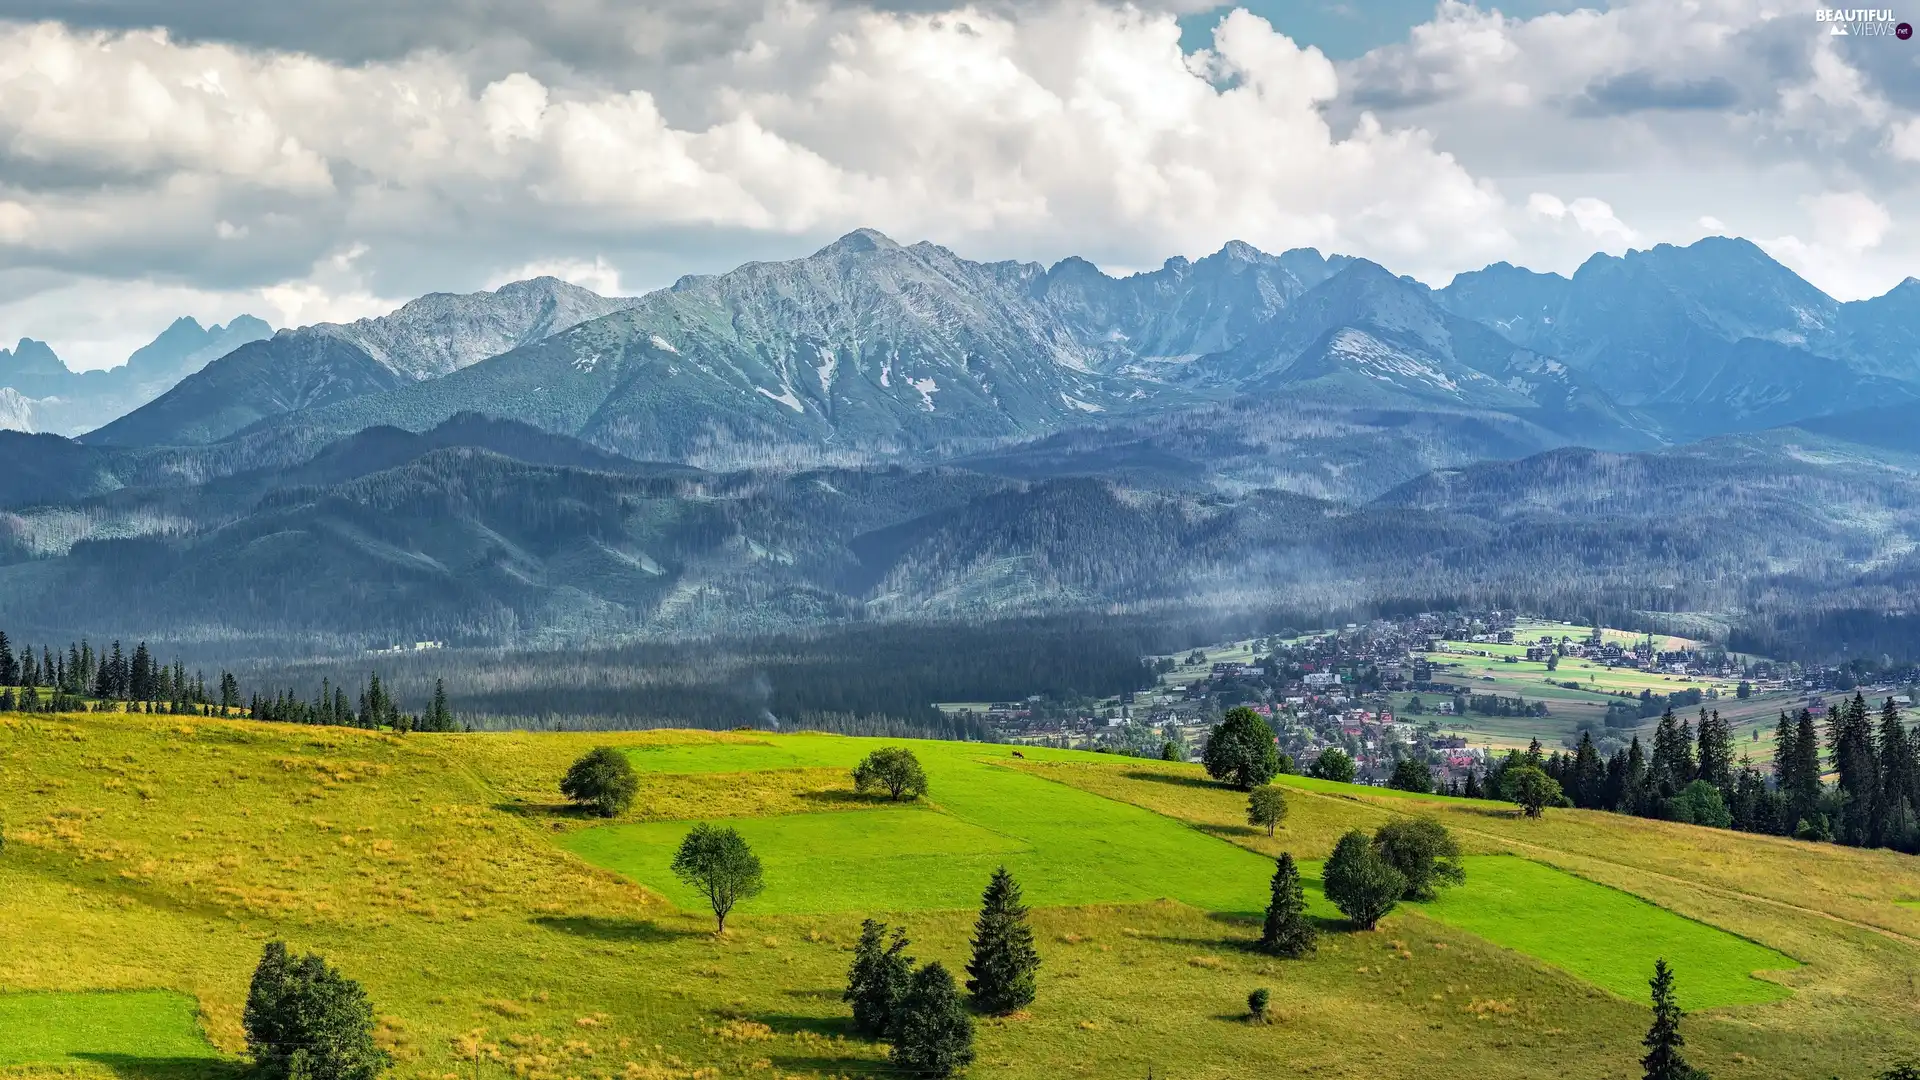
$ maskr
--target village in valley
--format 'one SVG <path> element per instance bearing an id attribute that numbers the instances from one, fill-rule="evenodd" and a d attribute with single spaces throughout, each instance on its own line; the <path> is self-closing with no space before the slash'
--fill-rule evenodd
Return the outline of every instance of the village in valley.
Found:
<path id="1" fill-rule="evenodd" d="M 1152 688 L 1101 699 L 1056 700 L 1040 696 L 1016 702 L 942 704 L 948 712 L 981 714 L 1000 738 L 1019 743 L 1198 761 L 1211 728 L 1228 708 L 1246 705 L 1268 721 L 1283 751 L 1304 771 L 1328 748 L 1340 748 L 1355 762 L 1358 781 L 1382 786 L 1403 758 L 1424 761 L 1442 790 L 1485 768 L 1490 758 L 1538 741 L 1545 750 L 1573 749 L 1585 735 L 1604 756 L 1645 735 L 1668 708 L 1684 719 L 1715 712 L 1732 727 L 1739 749 L 1757 763 L 1771 758 L 1774 727 L 1781 712 L 1826 713 L 1829 698 L 1861 692 L 1877 703 L 1889 698 L 1904 709 L 1919 691 L 1913 669 L 1864 671 L 1857 667 L 1813 667 L 1736 653 L 1693 638 L 1582 625 L 1491 611 L 1478 613 L 1430 613 L 1302 633 L 1283 633 L 1210 645 L 1179 654 L 1146 658 L 1156 677 Z"/>

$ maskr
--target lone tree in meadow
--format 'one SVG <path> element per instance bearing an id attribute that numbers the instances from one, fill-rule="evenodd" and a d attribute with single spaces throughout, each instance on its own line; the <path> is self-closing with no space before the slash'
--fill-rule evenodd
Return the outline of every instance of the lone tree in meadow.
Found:
<path id="1" fill-rule="evenodd" d="M 873 751 L 852 772 L 857 792 L 864 793 L 872 790 L 885 789 L 893 801 L 924 796 L 928 790 L 927 778 L 916 756 L 909 749 L 893 747 Z"/>
<path id="2" fill-rule="evenodd" d="M 1221 723 L 1211 729 L 1203 760 L 1207 773 L 1214 779 L 1248 791 L 1266 784 L 1282 770 L 1282 760 L 1276 746 L 1273 731 L 1261 717 L 1250 708 L 1241 706 L 1227 710 Z"/>
<path id="3" fill-rule="evenodd" d="M 242 1020 L 249 1051 L 262 1075 L 273 1080 L 372 1080 L 391 1064 L 391 1057 L 374 1043 L 372 1008 L 359 984 L 336 971 L 317 955 L 290 956 L 283 942 L 273 941 L 266 945 L 251 982 Z"/>
<path id="4" fill-rule="evenodd" d="M 630 805 L 639 788 L 638 777 L 626 755 L 611 747 L 599 747 L 591 750 L 574 762 L 561 782 L 560 790 L 568 799 L 604 817 L 613 817 L 625 811 Z"/>
<path id="5" fill-rule="evenodd" d="M 1656 960 L 1654 975 L 1650 981 L 1653 1012 L 1653 1021 L 1643 1043 L 1647 1048 L 1647 1054 L 1641 1059 L 1645 1080 L 1705 1080 L 1705 1075 L 1687 1064 L 1680 1052 L 1685 1043 L 1678 1027 L 1684 1014 L 1675 1000 L 1672 969 L 1661 958 Z"/>
<path id="6" fill-rule="evenodd" d="M 1249 795 L 1247 814 L 1248 825 L 1265 828 L 1269 837 L 1273 836 L 1277 828 L 1287 815 L 1288 807 L 1284 794 L 1279 787 L 1270 784 L 1254 789 Z"/>
<path id="7" fill-rule="evenodd" d="M 1316 778 L 1344 783 L 1352 783 L 1358 771 L 1352 759 L 1345 751 L 1338 748 L 1328 748 L 1319 755 L 1311 769 L 1310 775 Z"/>
<path id="8" fill-rule="evenodd" d="M 764 888 L 762 863 L 735 829 L 699 823 L 686 835 L 675 856 L 671 869 L 678 878 L 706 895 L 716 919 L 716 933 L 724 933 L 727 917 L 739 901 L 758 895 Z"/>
<path id="9" fill-rule="evenodd" d="M 1027 922 L 1028 909 L 1022 904 L 1021 889 L 1003 866 L 996 870 L 985 891 L 972 942 L 973 956 L 967 967 L 967 989 L 973 996 L 976 1008 L 985 1013 L 999 1015 L 1014 1013 L 1032 1003 L 1036 994 L 1036 975 L 1040 960 L 1034 948 L 1032 931 Z"/>
<path id="10" fill-rule="evenodd" d="M 1457 843 L 1445 827 L 1430 817 L 1390 821 L 1377 831 L 1373 840 L 1373 847 L 1381 858 L 1405 878 L 1406 886 L 1402 898 L 1409 900 L 1432 900 L 1440 887 L 1457 885 L 1465 881 L 1464 870 L 1459 861 L 1461 853 Z"/>
<path id="11" fill-rule="evenodd" d="M 1290 853 L 1282 853 L 1277 860 L 1276 870 L 1271 882 L 1271 900 L 1266 912 L 1259 948 L 1268 954 L 1288 958 L 1298 958 L 1315 950 L 1317 931 L 1306 915 L 1306 907 L 1299 872 Z"/>
<path id="12" fill-rule="evenodd" d="M 1530 764 L 1520 764 L 1503 769 L 1500 781 L 1501 791 L 1506 800 L 1520 805 L 1527 817 L 1542 817 L 1545 806 L 1560 805 L 1565 801 L 1560 784 L 1538 767 Z"/>
<path id="13" fill-rule="evenodd" d="M 945 1078 L 966 1068 L 973 1060 L 974 1023 L 960 999 L 953 977 L 939 962 L 931 962 L 913 974 L 894 1014 L 889 1058 L 896 1067 L 914 1076 Z"/>
<path id="14" fill-rule="evenodd" d="M 1323 892 L 1358 929 L 1372 930 L 1382 916 L 1390 912 L 1405 893 L 1407 881 L 1399 871 L 1382 859 L 1364 832 L 1355 829 L 1342 836 L 1323 868 Z"/>
<path id="15" fill-rule="evenodd" d="M 893 928 L 889 939 L 887 925 L 870 918 L 863 921 L 860 939 L 856 947 L 843 1000 L 852 1005 L 854 1028 L 869 1038 L 886 1038 L 893 1029 L 895 1014 L 907 990 L 913 974 L 913 959 L 903 954 L 909 943 L 903 929 Z"/>
<path id="16" fill-rule="evenodd" d="M 1433 794 L 1434 782 L 1430 767 L 1423 761 L 1412 758 L 1402 758 L 1395 766 L 1388 782 L 1388 788 L 1423 794 Z"/>
<path id="17" fill-rule="evenodd" d="M 1248 1014 L 1251 1021 L 1257 1023 L 1269 1023 L 1270 991 L 1266 988 L 1259 988 L 1250 992 L 1247 998 Z"/>

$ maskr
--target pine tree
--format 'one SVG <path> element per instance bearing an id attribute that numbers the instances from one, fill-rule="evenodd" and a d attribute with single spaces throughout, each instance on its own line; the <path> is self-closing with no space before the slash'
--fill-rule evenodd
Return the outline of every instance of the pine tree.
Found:
<path id="1" fill-rule="evenodd" d="M 1679 1029 L 1683 1014 L 1674 997 L 1672 972 L 1662 957 L 1656 960 L 1655 974 L 1650 981 L 1653 1012 L 1653 1021 L 1643 1043 L 1649 1052 L 1641 1059 L 1645 1080 L 1693 1080 L 1698 1075 L 1685 1061 L 1681 1053 L 1684 1041 Z"/>
<path id="2" fill-rule="evenodd" d="M 1308 918 L 1298 869 L 1290 853 L 1282 853 L 1277 860 L 1276 870 L 1271 882 L 1271 900 L 1267 909 L 1259 946 L 1261 950 L 1275 956 L 1297 958 L 1315 950 L 1317 931 Z"/>
<path id="3" fill-rule="evenodd" d="M 1577 808 L 1599 808 L 1606 781 L 1606 766 L 1601 762 L 1590 731 L 1582 731 L 1581 739 L 1574 756 L 1569 783 L 1563 781 L 1563 786 Z"/>
<path id="4" fill-rule="evenodd" d="M 1868 710 L 1863 695 L 1858 692 L 1844 708 L 1834 710 L 1829 719 L 1829 745 L 1837 774 L 1837 789 L 1841 800 L 1835 828 L 1836 839 L 1849 845 L 1862 846 L 1871 844 L 1879 816 L 1876 806 L 1880 786 Z"/>
<path id="5" fill-rule="evenodd" d="M 1915 849 L 1920 823 L 1916 821 L 1916 807 L 1911 804 L 1913 755 L 1899 712 L 1889 697 L 1882 706 L 1877 750 L 1880 767 L 1880 786 L 1876 802 L 1880 812 L 1874 843 L 1910 853 Z"/>
<path id="6" fill-rule="evenodd" d="M 1653 801 L 1650 790 L 1650 774 L 1639 738 L 1636 734 L 1632 739 L 1627 754 L 1626 768 L 1620 804 L 1620 812 L 1646 816 Z"/>
<path id="7" fill-rule="evenodd" d="M 1710 714 L 1703 707 L 1700 712 L 1697 734 L 1698 750 L 1697 778 L 1705 781 L 1726 792 L 1731 791 L 1733 784 L 1733 750 L 1731 728 L 1720 716 L 1716 710 Z"/>
<path id="8" fill-rule="evenodd" d="M 1484 797 L 1483 790 L 1478 778 L 1476 770 L 1469 768 L 1465 778 L 1462 796 L 1466 798 L 1478 799 Z"/>
<path id="9" fill-rule="evenodd" d="M 8 637 L 4 632 L 0 632 L 0 686 L 19 686 L 19 666 Z"/>
<path id="10" fill-rule="evenodd" d="M 430 708 L 428 730 L 436 732 L 451 732 L 455 730 L 452 716 L 448 703 L 444 679 L 437 678 L 435 682 L 435 690 Z"/>
<path id="11" fill-rule="evenodd" d="M 909 943 L 903 930 L 894 927 L 889 941 L 886 924 L 870 919 L 864 919 L 843 999 L 851 1005 L 855 1030 L 871 1038 L 885 1038 L 893 1028 L 895 1014 L 913 975 L 913 959 L 903 954 Z"/>
<path id="12" fill-rule="evenodd" d="M 1819 819 L 1823 786 L 1819 736 L 1810 710 L 1802 708 L 1797 716 L 1792 744 L 1793 762 L 1782 783 L 1788 785 L 1785 828 L 1784 832 L 1790 835 L 1796 833 L 1800 822 Z"/>
<path id="13" fill-rule="evenodd" d="M 967 966 L 967 988 L 981 1012 L 1002 1015 L 1024 1009 L 1036 996 L 1036 974 L 1040 961 L 1034 948 L 1032 931 L 1027 922 L 1028 909 L 1022 903 L 1020 887 L 1003 866 L 996 870 L 983 896 L 981 912 L 976 922 L 972 960 Z"/>
<path id="14" fill-rule="evenodd" d="M 890 1059 L 895 1066 L 910 1074 L 936 1078 L 948 1077 L 973 1062 L 974 1025 L 960 1000 L 953 978 L 939 962 L 933 962 L 914 973 L 895 1013 L 896 1019 L 891 1035 Z"/>
<path id="15" fill-rule="evenodd" d="M 1670 707 L 1662 716 L 1656 728 L 1652 756 L 1649 769 L 1652 798 L 1656 807 L 1675 795 L 1694 778 L 1695 765 L 1693 760 L 1691 732 L 1683 721 L 1677 720 Z"/>

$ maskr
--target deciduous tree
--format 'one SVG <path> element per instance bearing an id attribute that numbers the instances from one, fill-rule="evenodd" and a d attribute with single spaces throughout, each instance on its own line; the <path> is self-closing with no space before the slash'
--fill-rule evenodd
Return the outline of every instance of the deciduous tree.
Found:
<path id="1" fill-rule="evenodd" d="M 569 799 L 603 817 L 613 817 L 627 810 L 640 786 L 638 777 L 626 755 L 611 747 L 599 747 L 591 750 L 575 761 L 561 781 L 560 790 Z"/>
<path id="2" fill-rule="evenodd" d="M 1364 832 L 1353 830 L 1342 836 L 1323 868 L 1323 885 L 1326 896 L 1360 929 L 1372 929 L 1381 917 L 1390 912 L 1406 891 L 1406 878 L 1381 858 Z"/>
<path id="3" fill-rule="evenodd" d="M 735 829 L 699 823 L 686 835 L 675 856 L 671 869 L 680 880 L 697 889 L 707 898 L 716 920 L 716 933 L 724 933 L 726 919 L 738 902 L 758 895 L 764 888 L 762 864 Z"/>
<path id="4" fill-rule="evenodd" d="M 371 1080 L 391 1065 L 391 1057 L 374 1043 L 372 1008 L 359 984 L 336 971 L 317 955 L 290 956 L 284 944 L 275 940 L 266 946 L 252 979 L 242 1019 L 249 1050 L 262 1074 L 275 1080 Z"/>
<path id="5" fill-rule="evenodd" d="M 1284 794 L 1279 787 L 1270 784 L 1253 789 L 1248 796 L 1247 819 L 1249 825 L 1266 829 L 1269 836 L 1273 836 L 1278 826 L 1286 818 L 1288 807 Z"/>
<path id="6" fill-rule="evenodd" d="M 1283 767 L 1272 730 L 1262 718 L 1250 708 L 1241 706 L 1227 710 L 1222 721 L 1211 729 L 1203 761 L 1208 774 L 1216 780 L 1230 783 L 1245 791 L 1267 784 Z"/>
<path id="7" fill-rule="evenodd" d="M 1457 843 L 1445 827 L 1430 817 L 1390 821 L 1379 828 L 1373 839 L 1373 846 L 1382 859 L 1398 871 L 1407 880 L 1402 898 L 1412 900 L 1431 900 L 1440 888 L 1464 882 L 1465 872 L 1459 860 L 1461 852 Z"/>
<path id="8" fill-rule="evenodd" d="M 854 770 L 852 774 L 857 792 L 863 793 L 876 789 L 885 789 L 892 800 L 897 801 L 924 796 L 929 788 L 924 769 L 910 749 L 890 747 L 871 752 Z"/>

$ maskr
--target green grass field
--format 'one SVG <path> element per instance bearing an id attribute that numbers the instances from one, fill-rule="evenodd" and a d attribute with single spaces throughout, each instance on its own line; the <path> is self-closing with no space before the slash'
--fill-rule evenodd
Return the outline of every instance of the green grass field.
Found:
<path id="1" fill-rule="evenodd" d="M 1209 911 L 1250 916 L 1265 907 L 1267 859 L 1131 805 L 1001 766 L 1008 754 L 997 748 L 925 743 L 917 751 L 929 771 L 931 806 L 876 803 L 872 809 L 740 819 L 734 823 L 765 863 L 767 891 L 740 910 L 765 914 L 811 914 L 969 908 L 995 865 L 1006 865 L 1024 884 L 1030 902 L 1043 905 L 1116 904 L 1168 897 Z M 1653 957 L 1663 956 L 1696 972 L 1685 987 L 1689 1008 L 1776 1000 L 1787 990 L 1752 978 L 1750 972 L 1798 966 L 1787 957 L 1601 885 L 1521 858 L 1476 858 L 1467 884 L 1421 909 L 1439 920 L 1534 957 L 1626 998 L 1638 997 Z M 602 826 L 571 833 L 564 842 L 569 850 L 664 894 L 678 906 L 698 910 L 701 898 L 668 872 L 675 847 L 693 822 L 671 821 Z M 679 769 L 714 771 L 753 762 L 786 769 L 850 761 L 871 743 L 855 740 L 770 736 L 768 745 L 637 751 L 633 755 L 655 778 Z M 1304 789 L 1337 794 L 1348 786 L 1300 777 Z M 1315 912 L 1337 922 L 1337 910 L 1316 896 Z M 1567 934 L 1567 926 L 1604 927 L 1606 933 Z M 1317 888 L 1318 863 L 1304 862 L 1310 887 Z M 1385 798 L 1420 799 L 1406 792 L 1390 792 Z M 1074 760 L 1056 754 L 1028 760 Z"/>
<path id="2" fill-rule="evenodd" d="M 0 994 L 0 1066 L 44 1063 L 144 1064 L 159 1069 L 207 1070 L 221 1060 L 221 1054 L 207 1042 L 198 1025 L 194 999 L 172 991 L 131 991 L 115 993 L 32 993 Z"/>
<path id="3" fill-rule="evenodd" d="M 1638 969 L 1659 949 L 1679 967 L 1691 1061 L 1720 1077 L 1863 1079 L 1900 1057 L 1920 1056 L 1914 982 L 1920 966 L 1919 872 L 1912 858 L 1573 811 L 1525 821 L 1500 804 L 1431 799 L 1288 777 L 1290 814 L 1275 838 L 1243 824 L 1244 799 L 1184 765 L 993 746 L 915 743 L 934 783 L 929 805 L 896 807 L 854 796 L 846 770 L 877 742 L 826 737 L 680 732 L 411 736 L 213 720 L 94 715 L 0 718 L 0 991 L 75 1004 L 120 998 L 97 991 L 167 991 L 179 1012 L 131 1026 L 204 1037 L 219 1052 L 100 1042 L 114 1024 L 47 1012 L 26 1020 L 36 1042 L 6 1041 L 6 1080 L 235 1075 L 248 976 L 266 940 L 318 951 L 366 987 L 398 1080 L 483 1077 L 537 1080 L 888 1077 L 883 1048 L 851 1037 L 840 992 L 861 917 L 887 912 L 913 936 L 913 956 L 962 968 L 984 869 L 1005 857 L 1026 884 L 1042 963 L 1040 998 L 1022 1019 L 982 1021 L 974 1078 L 1142 1077 L 1220 1080 L 1256 1075 L 1467 1080 L 1634 1076 L 1647 1016 Z M 1371 933 L 1352 933 L 1314 896 L 1325 932 L 1313 957 L 1284 963 L 1249 951 L 1272 854 L 1288 849 L 1313 868 L 1341 833 L 1414 812 L 1443 820 L 1474 857 L 1467 886 L 1430 906 L 1404 905 Z M 769 894 L 732 917 L 725 936 L 664 877 L 662 855 L 687 821 L 724 819 L 745 830 L 769 862 Z M 554 787 L 570 760 L 602 743 L 628 748 L 645 773 L 633 811 L 605 826 L 561 806 Z M 1243 1023 L 1245 995 L 1270 987 L 1278 1024 Z"/>
<path id="4" fill-rule="evenodd" d="M 1685 919 L 1633 895 L 1589 882 L 1548 866 L 1510 856 L 1477 856 L 1464 859 L 1468 882 L 1419 907 L 1431 917 L 1556 966 L 1622 997 L 1635 998 L 1645 994 L 1650 956 L 1663 957 L 1685 976 L 1680 989 L 1684 1008 L 1777 1001 L 1791 993 L 1784 986 L 1752 977 L 1756 971 L 1785 971 L 1800 966 L 1792 958 L 1700 922 Z"/>

